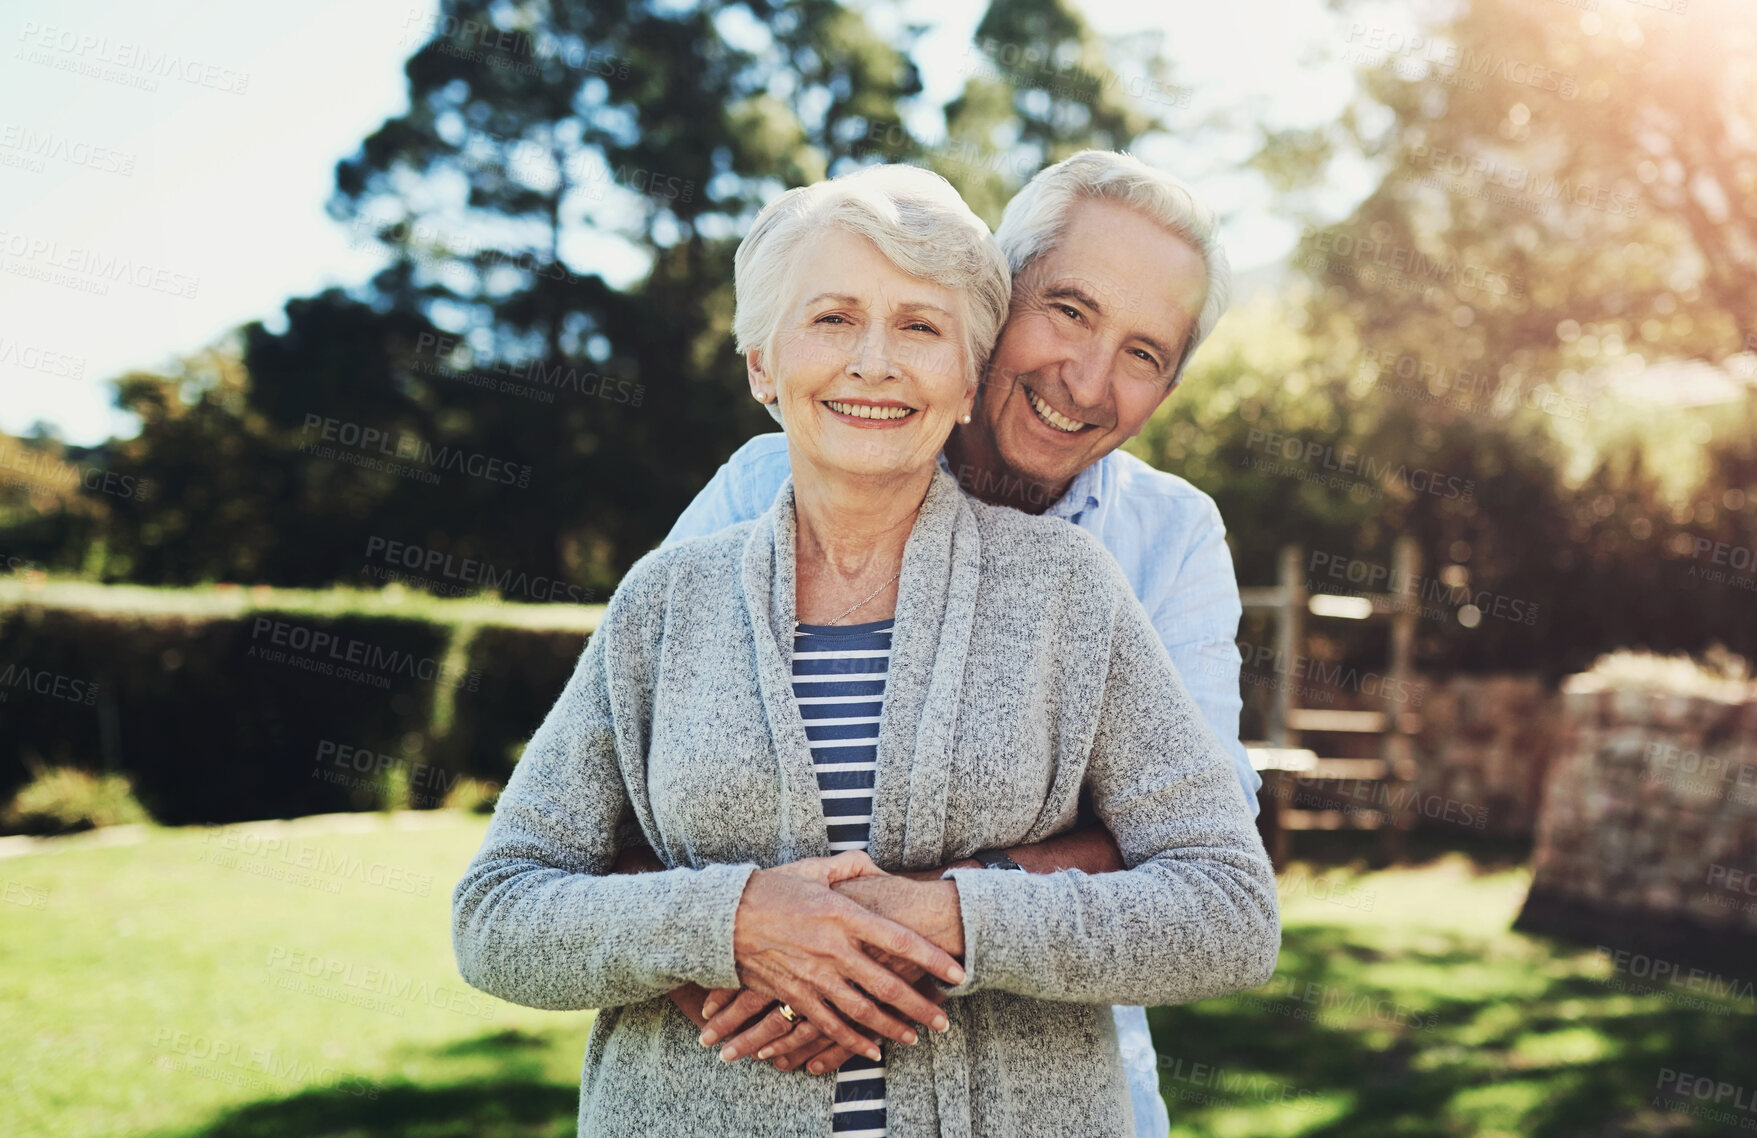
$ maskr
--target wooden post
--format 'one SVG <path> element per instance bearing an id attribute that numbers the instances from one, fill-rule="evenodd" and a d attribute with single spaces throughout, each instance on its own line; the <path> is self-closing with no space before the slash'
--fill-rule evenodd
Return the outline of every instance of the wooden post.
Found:
<path id="1" fill-rule="evenodd" d="M 1289 545 L 1282 548 L 1278 570 L 1279 604 L 1276 610 L 1276 653 L 1273 666 L 1281 675 L 1273 688 L 1274 694 L 1266 734 L 1277 748 L 1291 748 L 1297 745 L 1297 734 L 1292 725 L 1292 711 L 1296 705 L 1294 678 L 1298 653 L 1303 645 L 1303 623 L 1307 602 L 1307 593 L 1302 574 L 1303 552 L 1299 546 Z M 1291 807 L 1291 797 L 1297 785 L 1297 776 L 1286 770 L 1271 770 L 1264 775 L 1268 801 L 1265 809 L 1271 817 L 1267 828 L 1272 838 L 1269 852 L 1274 866 L 1280 870 L 1288 864 L 1290 841 L 1288 831 L 1282 823 L 1283 812 Z"/>
<path id="2" fill-rule="evenodd" d="M 1389 682 L 1383 695 L 1387 729 L 1383 739 L 1383 755 L 1386 765 L 1386 791 L 1405 803 L 1413 800 L 1405 791 L 1417 778 L 1413 741 L 1407 730 L 1408 709 L 1399 707 L 1399 699 L 1410 690 L 1414 669 L 1414 645 L 1419 611 L 1421 554 L 1416 539 L 1407 535 L 1398 538 L 1394 547 L 1390 593 L 1400 599 L 1390 619 Z M 1415 824 L 1415 815 L 1405 806 L 1391 814 L 1387 835 L 1388 854 L 1395 860 L 1402 860 L 1406 853 L 1405 835 Z"/>
<path id="3" fill-rule="evenodd" d="M 1291 725 L 1291 711 L 1296 707 L 1294 686 L 1289 678 L 1294 674 L 1296 660 L 1303 642 L 1303 619 L 1307 604 L 1307 594 L 1301 568 L 1303 554 L 1300 547 L 1289 545 L 1281 550 L 1278 580 L 1281 602 L 1277 612 L 1275 668 L 1283 672 L 1284 681 L 1274 685 L 1275 693 L 1267 735 L 1276 747 L 1287 748 L 1297 746 L 1297 736 Z"/>

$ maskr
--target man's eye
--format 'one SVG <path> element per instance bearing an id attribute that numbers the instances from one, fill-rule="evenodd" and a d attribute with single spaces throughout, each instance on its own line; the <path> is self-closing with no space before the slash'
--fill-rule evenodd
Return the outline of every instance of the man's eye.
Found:
<path id="1" fill-rule="evenodd" d="M 1060 312 L 1072 319 L 1079 319 L 1081 315 L 1080 311 L 1068 305 L 1062 304 L 1054 304 L 1053 307 Z"/>
<path id="2" fill-rule="evenodd" d="M 1134 349 L 1133 352 L 1135 356 L 1156 369 L 1160 366 L 1158 360 L 1148 352 L 1140 349 Z"/>

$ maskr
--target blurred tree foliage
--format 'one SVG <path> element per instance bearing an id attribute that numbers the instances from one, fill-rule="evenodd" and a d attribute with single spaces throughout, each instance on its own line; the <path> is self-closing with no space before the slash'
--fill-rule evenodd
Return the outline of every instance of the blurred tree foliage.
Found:
<path id="1" fill-rule="evenodd" d="M 1103 42 L 1067 0 L 994 0 L 961 61 L 961 91 L 943 107 L 926 105 L 910 51 L 919 30 L 888 5 L 553 0 L 518 6 L 447 0 L 406 64 L 410 111 L 385 123 L 337 166 L 333 216 L 390 262 L 366 287 L 290 300 L 282 327 L 254 324 L 164 373 L 123 376 L 118 403 L 141 416 L 142 434 L 89 453 L 44 439 L 0 441 L 39 473 L 0 490 L 0 551 L 56 569 L 153 584 L 225 579 L 308 585 L 357 580 L 371 541 L 398 541 L 607 591 L 739 442 L 772 424 L 750 400 L 730 339 L 732 249 L 758 207 L 779 190 L 872 161 L 918 162 L 945 174 L 990 223 L 1031 173 L 1079 148 L 1136 146 L 1186 103 L 1153 35 Z M 1361 85 L 1353 106 L 1315 131 L 1266 131 L 1254 165 L 1307 227 L 1296 254 L 1301 286 L 1231 314 L 1168 405 L 1131 448 L 1215 495 L 1227 521 L 1243 582 L 1269 584 L 1280 545 L 1386 566 L 1397 535 L 1416 535 L 1445 618 L 1421 624 L 1423 666 L 1569 670 L 1616 646 L 1757 652 L 1757 623 L 1736 620 L 1757 598 L 1730 570 L 1757 545 L 1757 425 L 1749 402 L 1691 409 L 1650 390 L 1668 359 L 1721 361 L 1757 343 L 1757 42 L 1732 0 L 1691 0 L 1687 18 L 1658 5 L 1578 6 L 1475 0 L 1411 16 L 1335 0 Z M 448 472 L 439 486 L 309 452 L 345 426 L 532 467 L 526 488 Z M 1372 170 L 1370 191 L 1340 222 L 1317 211 L 1344 155 Z M 82 481 L 92 468 L 138 477 L 156 492 L 130 499 Z M 1539 612 L 1532 624 L 1495 615 L 1496 599 Z M 1467 628 L 1457 612 L 1479 601 L 1483 619 Z"/>
<path id="2" fill-rule="evenodd" d="M 984 20 L 980 49 L 993 55 L 950 108 L 925 107 L 909 47 L 918 33 L 888 7 L 846 8 L 830 1 L 658 4 L 643 0 L 559 0 L 512 6 L 480 0 L 446 0 L 406 65 L 410 110 L 382 125 L 337 166 L 331 212 L 359 244 L 387 251 L 390 263 L 364 288 L 290 300 L 282 329 L 256 323 L 164 374 L 131 373 L 120 381 L 118 404 L 141 415 L 142 434 L 110 447 L 110 459 L 154 480 L 164 492 L 147 505 L 90 497 L 97 524 L 45 524 L 31 511 L 14 533 L 38 560 L 64 571 L 91 567 L 77 552 L 102 539 L 101 575 L 158 584 L 227 579 L 298 585 L 358 580 L 372 542 L 397 542 L 608 591 L 628 564 L 662 538 L 677 514 L 734 446 L 773 424 L 748 397 L 742 362 L 730 349 L 732 249 L 757 210 L 778 191 L 875 160 L 915 161 L 942 170 L 991 216 L 1041 163 L 1087 145 L 1122 146 L 1153 125 L 1103 67 L 1103 47 L 1062 0 L 999 0 Z M 443 469 L 440 485 L 356 463 L 381 458 L 421 471 L 400 452 L 426 447 L 530 469 L 528 487 Z M 941 114 L 952 124 L 948 143 L 930 147 L 906 124 Z M 1074 60 L 1047 93 L 1045 59 Z"/>
<path id="3" fill-rule="evenodd" d="M 1282 543 L 1387 566 L 1398 534 L 1417 536 L 1428 568 L 1415 587 L 1453 610 L 1480 601 L 1481 623 L 1423 622 L 1419 657 L 1430 667 L 1575 669 L 1618 645 L 1701 652 L 1717 640 L 1748 656 L 1757 650 L 1751 559 L 1757 546 L 1757 411 L 1749 384 L 1757 338 L 1757 29 L 1729 3 L 1690 3 L 1687 20 L 1661 6 L 1524 4 L 1511 0 L 1472 0 L 1421 23 L 1372 5 L 1345 3 L 1343 53 L 1360 67 L 1359 98 L 1337 121 L 1306 132 L 1267 132 L 1256 165 L 1296 204 L 1329 179 L 1338 155 L 1364 156 L 1375 167 L 1376 186 L 1347 218 L 1331 224 L 1310 210 L 1295 264 L 1310 283 L 1293 309 L 1234 313 L 1194 365 L 1176 416 L 1157 420 L 1135 445 L 1154 462 L 1192 477 L 1220 502 L 1246 582 L 1269 584 Z M 1729 361 L 1724 406 L 1690 407 L 1673 360 Z M 1470 496 L 1413 492 L 1416 470 L 1470 485 Z M 1539 607 L 1535 624 L 1494 617 L 1495 602 Z"/>

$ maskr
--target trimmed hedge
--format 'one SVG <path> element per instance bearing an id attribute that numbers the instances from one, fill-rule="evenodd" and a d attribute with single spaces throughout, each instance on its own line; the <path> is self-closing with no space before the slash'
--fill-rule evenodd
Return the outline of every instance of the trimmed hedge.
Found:
<path id="1" fill-rule="evenodd" d="M 563 690 L 589 637 L 577 630 L 542 630 L 498 627 L 477 629 L 466 653 L 477 684 L 476 690 L 457 690 L 450 723 L 437 722 L 427 759 L 443 772 L 436 784 L 449 785 L 462 775 L 501 784 L 511 772 L 523 748 Z"/>
<path id="2" fill-rule="evenodd" d="M 322 613 L 300 603 L 278 611 L 269 597 L 258 607 L 212 615 L 192 613 L 184 594 L 174 604 L 74 607 L 16 599 L 0 610 L 0 803 L 11 798 L 39 764 L 127 774 L 153 818 L 167 824 L 216 823 L 406 805 L 434 807 L 461 776 L 503 783 L 527 739 L 562 689 L 586 640 L 579 605 L 554 615 L 561 628 L 541 629 L 533 606 L 507 606 L 509 627 L 482 626 L 479 606 L 458 622 L 430 610 L 418 617 Z"/>

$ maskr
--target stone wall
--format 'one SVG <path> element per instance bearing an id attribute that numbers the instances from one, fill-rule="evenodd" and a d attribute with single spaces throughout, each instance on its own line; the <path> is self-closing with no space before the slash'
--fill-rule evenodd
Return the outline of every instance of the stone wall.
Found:
<path id="1" fill-rule="evenodd" d="M 1556 752 L 1562 721 L 1557 693 L 1535 676 L 1510 675 L 1464 676 L 1423 683 L 1419 713 L 1423 723 L 1414 743 L 1418 769 L 1416 787 L 1425 798 L 1437 797 L 1458 806 L 1453 817 L 1486 818 L 1482 832 L 1506 836 L 1526 836 L 1534 831 L 1546 775 Z"/>
<path id="2" fill-rule="evenodd" d="M 1612 685 L 1590 675 L 1573 677 L 1563 686 L 1560 749 L 1549 771 L 1538 824 L 1531 893 L 1517 927 L 1616 944 L 1665 942 L 1680 953 L 1714 942 L 1746 945 L 1757 932 L 1757 691 L 1739 684 L 1711 694 L 1679 694 Z"/>

